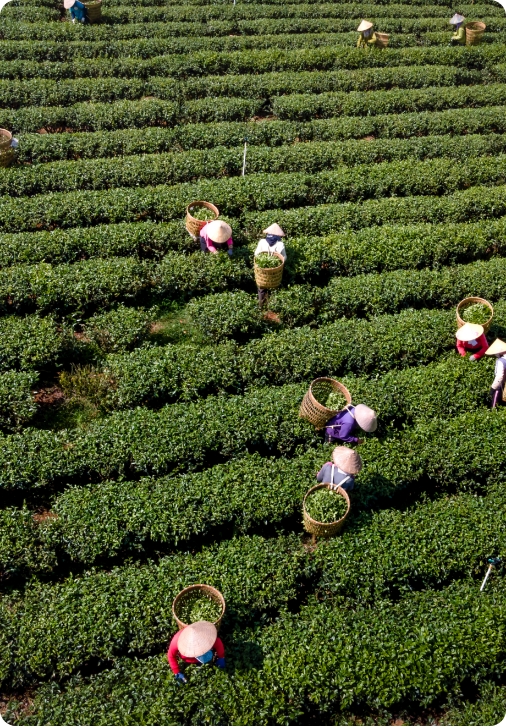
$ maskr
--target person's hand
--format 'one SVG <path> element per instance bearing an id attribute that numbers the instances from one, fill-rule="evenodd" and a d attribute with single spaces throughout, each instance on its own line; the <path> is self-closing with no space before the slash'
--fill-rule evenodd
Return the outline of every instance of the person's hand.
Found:
<path id="1" fill-rule="evenodd" d="M 233 249 L 229 248 L 228 251 L 228 256 L 231 257 L 233 256 Z"/>
<path id="2" fill-rule="evenodd" d="M 72 21 L 71 21 L 74 25 L 76 21 L 76 18 L 72 18 Z"/>
<path id="3" fill-rule="evenodd" d="M 181 684 L 183 685 L 187 683 L 187 680 L 182 672 L 180 672 L 175 675 L 176 682 L 177 681 Z"/>
<path id="4" fill-rule="evenodd" d="M 216 249 L 212 250 L 210 250 L 212 254 L 218 254 L 218 250 Z"/>
<path id="5" fill-rule="evenodd" d="M 364 443 L 364 439 L 360 438 L 358 438 L 357 445 L 360 445 Z"/>
<path id="6" fill-rule="evenodd" d="M 218 668 L 223 669 L 224 669 L 226 665 L 225 658 L 223 657 L 221 658 L 217 658 L 215 663 Z"/>
<path id="7" fill-rule="evenodd" d="M 476 355 L 471 355 L 469 359 L 471 361 L 475 361 L 477 360 L 475 356 Z"/>

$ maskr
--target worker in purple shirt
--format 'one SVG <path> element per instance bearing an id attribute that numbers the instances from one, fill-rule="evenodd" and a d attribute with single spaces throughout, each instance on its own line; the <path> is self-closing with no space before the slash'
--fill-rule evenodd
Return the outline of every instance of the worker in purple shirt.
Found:
<path id="1" fill-rule="evenodd" d="M 375 412 L 365 405 L 360 404 L 356 406 L 349 405 L 339 412 L 327 422 L 325 429 L 325 439 L 326 443 L 343 442 L 356 444 L 360 444 L 364 441 L 353 434 L 359 429 L 369 433 L 374 432 L 377 428 L 377 417 Z"/>

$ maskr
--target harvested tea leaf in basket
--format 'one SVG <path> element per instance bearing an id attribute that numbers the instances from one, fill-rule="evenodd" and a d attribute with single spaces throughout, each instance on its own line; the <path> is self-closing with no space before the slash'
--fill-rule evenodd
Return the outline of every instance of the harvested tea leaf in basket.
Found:
<path id="1" fill-rule="evenodd" d="M 321 402 L 328 408 L 334 410 L 340 410 L 344 408 L 347 404 L 345 396 L 339 391 L 332 391 L 328 396 L 326 402 Z"/>
<path id="2" fill-rule="evenodd" d="M 278 257 L 271 254 L 267 252 L 263 252 L 255 257 L 255 262 L 257 266 L 263 269 L 270 268 L 276 268 L 281 265 L 281 261 Z"/>
<path id="3" fill-rule="evenodd" d="M 213 623 L 219 619 L 222 613 L 221 605 L 201 591 L 192 591 L 178 604 L 176 614 L 181 621 L 188 624 L 203 620 Z"/>
<path id="4" fill-rule="evenodd" d="M 307 512 L 312 519 L 322 523 L 331 523 L 339 520 L 346 514 L 347 508 L 347 503 L 343 496 L 335 491 L 324 488 L 320 488 L 312 493 L 306 500 L 305 506 Z"/>
<path id="5" fill-rule="evenodd" d="M 215 216 L 211 210 L 206 207 L 198 205 L 200 206 L 190 207 L 188 211 L 193 218 L 200 221 L 206 221 L 213 220 Z"/>
<path id="6" fill-rule="evenodd" d="M 467 322 L 470 323 L 482 325 L 488 322 L 491 316 L 491 311 L 487 305 L 480 303 L 476 303 L 465 308 L 461 314 L 462 319 Z"/>

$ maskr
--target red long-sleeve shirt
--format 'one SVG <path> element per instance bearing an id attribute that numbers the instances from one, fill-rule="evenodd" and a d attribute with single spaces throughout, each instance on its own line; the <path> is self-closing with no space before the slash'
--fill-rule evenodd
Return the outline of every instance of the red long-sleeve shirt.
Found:
<path id="1" fill-rule="evenodd" d="M 468 351 L 473 354 L 476 360 L 477 360 L 483 357 L 489 345 L 484 333 L 477 339 L 477 343 L 472 347 L 469 342 L 464 342 L 457 340 L 457 350 L 461 356 L 465 356 Z"/>
<path id="2" fill-rule="evenodd" d="M 178 631 L 173 637 L 170 643 L 167 655 L 168 662 L 175 675 L 180 672 L 178 661 L 179 658 L 188 663 L 192 663 L 199 664 L 198 660 L 195 658 L 191 658 L 181 655 L 178 649 L 178 643 L 179 637 L 182 631 Z M 212 648 L 218 658 L 225 658 L 225 652 L 223 644 L 220 638 L 218 636 Z"/>

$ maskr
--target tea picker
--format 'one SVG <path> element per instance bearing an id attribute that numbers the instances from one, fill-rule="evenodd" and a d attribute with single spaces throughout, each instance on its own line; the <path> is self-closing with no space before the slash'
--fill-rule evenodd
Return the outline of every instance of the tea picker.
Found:
<path id="1" fill-rule="evenodd" d="M 454 32 L 451 38 L 451 45 L 466 45 L 466 36 L 464 23 L 465 17 L 459 14 L 455 13 L 453 17 L 449 20 L 450 25 L 454 26 Z"/>
<path id="2" fill-rule="evenodd" d="M 262 231 L 265 237 L 260 240 L 255 250 L 254 257 L 262 253 L 279 253 L 286 262 L 287 255 L 283 239 L 285 234 L 281 227 L 276 222 L 267 228 Z M 258 286 L 258 298 L 260 307 L 267 301 L 269 290 Z"/>
<path id="3" fill-rule="evenodd" d="M 506 343 L 499 339 L 496 339 L 486 351 L 486 355 L 496 357 L 495 370 L 495 377 L 492 383 L 490 392 L 491 394 L 491 408 L 495 408 L 503 398 L 504 394 L 504 389 L 506 381 Z"/>
<path id="4" fill-rule="evenodd" d="M 174 635 L 171 640 L 167 654 L 168 662 L 178 682 L 186 685 L 187 680 L 180 668 L 178 658 L 187 663 L 202 665 L 212 662 L 219 668 L 225 668 L 225 653 L 223 643 L 217 635 L 217 630 L 215 625 L 207 621 L 199 621 L 185 627 Z"/>
<path id="5" fill-rule="evenodd" d="M 362 20 L 357 29 L 357 32 L 359 32 L 359 37 L 356 44 L 357 48 L 362 48 L 371 47 L 376 45 L 377 37 L 373 30 L 373 23 L 366 20 Z"/>
<path id="6" fill-rule="evenodd" d="M 471 351 L 470 361 L 476 361 L 484 356 L 488 348 L 488 342 L 485 335 L 483 326 L 471 323 L 466 323 L 456 332 L 456 337 L 457 341 L 456 345 L 458 353 L 462 356 Z"/>
<path id="7" fill-rule="evenodd" d="M 359 429 L 369 433 L 376 431 L 377 427 L 377 417 L 375 412 L 364 404 L 360 404 L 356 406 L 348 405 L 340 411 L 327 422 L 325 429 L 325 443 L 333 443 L 338 441 L 355 444 L 362 444 L 363 440 L 352 434 Z"/>
<path id="8" fill-rule="evenodd" d="M 89 20 L 86 6 L 79 0 L 64 0 L 64 8 L 69 10 L 71 18 L 73 23 L 77 22 L 85 24 L 89 23 Z"/>
<path id="9" fill-rule="evenodd" d="M 487 572 L 483 581 L 480 588 L 480 593 L 484 590 L 486 583 L 490 574 L 494 568 L 498 568 L 501 563 L 501 559 L 497 557 L 488 557 L 487 561 L 489 565 Z"/>
<path id="10" fill-rule="evenodd" d="M 326 462 L 317 474 L 317 481 L 328 483 L 332 485 L 340 486 L 347 492 L 351 491 L 354 487 L 355 475 L 359 473 L 362 468 L 362 461 L 360 455 L 353 449 L 342 446 L 334 448 L 332 455 L 332 462 Z"/>
<path id="11" fill-rule="evenodd" d="M 200 231 L 200 247 L 203 252 L 215 254 L 220 251 L 227 251 L 229 256 L 233 256 L 233 249 L 232 228 L 225 222 L 221 220 L 213 220 L 202 227 Z"/>

